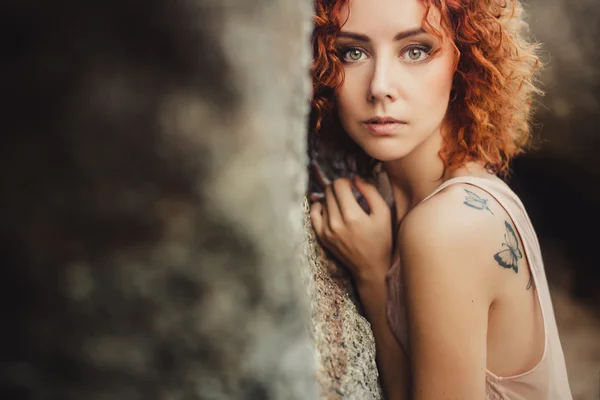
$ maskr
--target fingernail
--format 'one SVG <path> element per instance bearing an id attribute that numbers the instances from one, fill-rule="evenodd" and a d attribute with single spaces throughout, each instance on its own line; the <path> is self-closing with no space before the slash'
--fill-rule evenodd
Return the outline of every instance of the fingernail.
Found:
<path id="1" fill-rule="evenodd" d="M 311 193 L 309 196 L 309 198 L 313 201 L 317 201 L 324 198 L 324 194 L 322 193 Z"/>

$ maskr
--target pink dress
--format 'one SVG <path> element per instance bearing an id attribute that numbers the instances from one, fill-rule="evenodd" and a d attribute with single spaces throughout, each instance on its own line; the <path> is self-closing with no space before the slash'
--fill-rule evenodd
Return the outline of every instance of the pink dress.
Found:
<path id="1" fill-rule="evenodd" d="M 542 312 L 545 331 L 545 347 L 542 359 L 536 367 L 522 374 L 506 377 L 499 377 L 486 369 L 486 400 L 572 400 L 563 352 L 558 333 L 551 299 L 538 240 L 529 218 L 521 201 L 511 189 L 502 181 L 476 177 L 457 177 L 446 181 L 424 200 L 425 201 L 450 185 L 457 183 L 465 183 L 478 187 L 493 196 L 509 215 L 522 240 L 526 256 L 530 266 Z M 399 259 L 392 265 L 387 275 L 388 300 L 387 305 L 387 314 L 391 329 L 399 342 L 408 354 L 408 346 L 405 310 L 403 306 L 403 291 Z"/>

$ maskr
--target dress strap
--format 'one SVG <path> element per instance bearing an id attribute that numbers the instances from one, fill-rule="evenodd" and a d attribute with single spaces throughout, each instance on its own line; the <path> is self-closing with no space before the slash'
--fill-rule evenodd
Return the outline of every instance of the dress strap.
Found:
<path id="1" fill-rule="evenodd" d="M 451 178 L 444 182 L 439 186 L 431 193 L 422 200 L 421 203 L 426 201 L 444 189 L 453 184 L 460 183 L 465 183 L 473 185 L 481 188 L 481 185 L 485 185 L 486 182 L 492 183 L 494 182 L 489 179 L 471 176 L 458 176 L 460 177 Z"/>

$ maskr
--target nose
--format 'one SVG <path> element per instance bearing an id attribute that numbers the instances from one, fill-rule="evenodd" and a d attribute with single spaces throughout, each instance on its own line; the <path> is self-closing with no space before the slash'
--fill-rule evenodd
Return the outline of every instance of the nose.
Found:
<path id="1" fill-rule="evenodd" d="M 394 102 L 398 97 L 398 89 L 393 81 L 395 81 L 392 63 L 383 59 L 378 59 L 374 64 L 374 66 L 368 93 L 368 99 L 370 103 L 383 102 Z"/>

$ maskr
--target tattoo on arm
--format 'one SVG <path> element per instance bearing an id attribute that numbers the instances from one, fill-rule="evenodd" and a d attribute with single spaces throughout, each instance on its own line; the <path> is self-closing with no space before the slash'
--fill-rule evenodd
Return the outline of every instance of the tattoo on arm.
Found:
<path id="1" fill-rule="evenodd" d="M 470 207 L 480 210 L 488 210 L 493 216 L 493 213 L 487 204 L 488 200 L 481 197 L 475 193 L 469 190 L 464 189 L 467 194 L 465 199 L 464 204 Z"/>
<path id="2" fill-rule="evenodd" d="M 514 229 L 506 220 L 505 222 L 506 232 L 504 236 L 504 242 L 501 247 L 506 248 L 494 254 L 494 258 L 501 267 L 508 269 L 513 269 L 518 274 L 518 261 L 524 256 L 519 248 L 519 243 Z"/>

